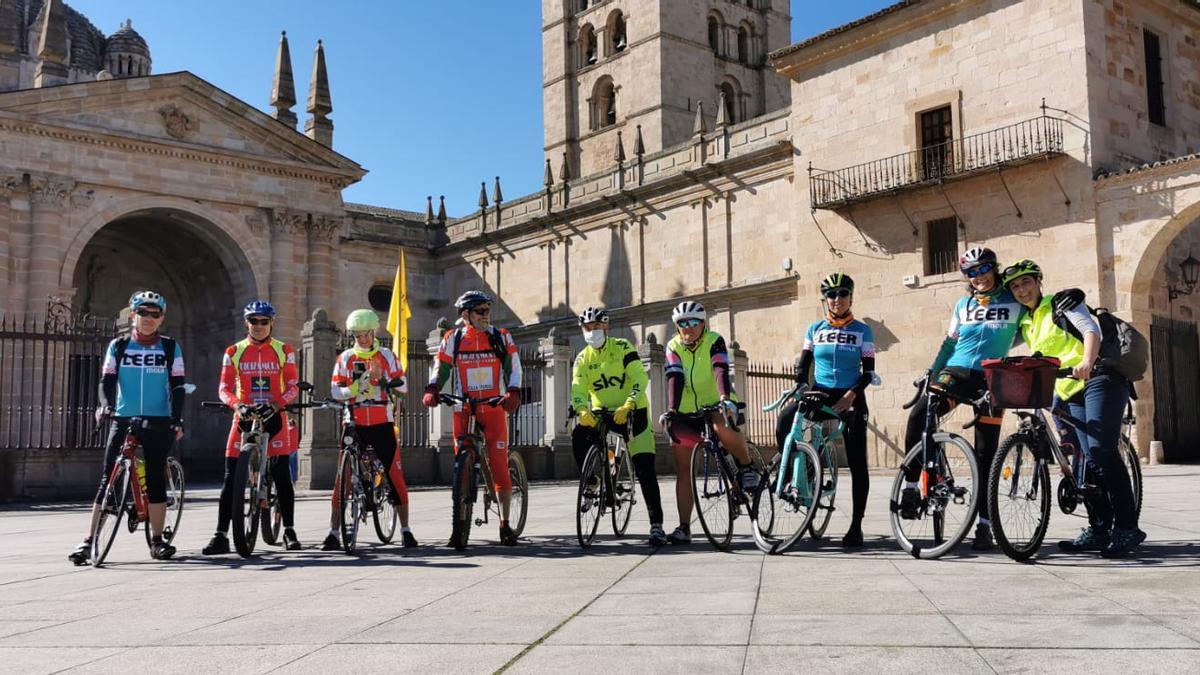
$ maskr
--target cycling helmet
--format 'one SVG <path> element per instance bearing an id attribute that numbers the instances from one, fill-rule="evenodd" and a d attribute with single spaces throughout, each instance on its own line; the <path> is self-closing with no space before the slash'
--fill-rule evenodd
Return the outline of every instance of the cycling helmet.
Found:
<path id="1" fill-rule="evenodd" d="M 588 323 L 599 322 L 605 324 L 609 324 L 609 316 L 606 310 L 596 307 L 587 307 L 578 317 L 580 325 Z"/>
<path id="2" fill-rule="evenodd" d="M 156 306 L 165 312 L 166 306 L 166 302 L 164 297 L 159 293 L 149 290 L 145 290 L 134 293 L 129 300 L 129 306 L 131 310 L 135 311 L 139 308 L 145 306 Z"/>
<path id="3" fill-rule="evenodd" d="M 347 316 L 346 323 L 346 330 L 351 333 L 354 333 L 378 329 L 380 325 L 379 317 L 372 309 L 356 309 Z"/>
<path id="4" fill-rule="evenodd" d="M 975 247 L 969 249 L 963 253 L 959 260 L 960 266 L 960 270 L 964 273 L 973 268 L 989 263 L 994 266 L 998 266 L 997 257 L 994 251 L 985 247 Z"/>
<path id="5" fill-rule="evenodd" d="M 455 302 L 455 308 L 460 312 L 474 309 L 477 306 L 483 304 L 490 304 L 492 300 L 491 296 L 481 291 L 475 290 L 469 290 L 462 294 Z"/>
<path id="6" fill-rule="evenodd" d="M 252 316 L 262 316 L 268 318 L 274 318 L 276 314 L 276 310 L 270 303 L 259 300 L 255 300 L 248 304 L 243 311 L 243 317 L 248 318 Z"/>
<path id="7" fill-rule="evenodd" d="M 1023 259 L 1008 267 L 1003 271 L 1002 278 L 1003 284 L 1007 286 L 1018 278 L 1025 276 L 1033 276 L 1040 281 L 1044 277 L 1039 265 L 1031 259 Z"/>
<path id="8" fill-rule="evenodd" d="M 700 303 L 693 301 L 683 301 L 676 306 L 672 313 L 672 322 L 677 323 L 682 320 L 687 319 L 698 319 L 702 321 L 707 321 L 706 309 Z"/>
<path id="9" fill-rule="evenodd" d="M 849 276 L 840 272 L 836 272 L 829 275 L 823 279 L 820 285 L 820 291 L 823 294 L 831 290 L 843 288 L 852 292 L 854 289 L 854 280 Z"/>

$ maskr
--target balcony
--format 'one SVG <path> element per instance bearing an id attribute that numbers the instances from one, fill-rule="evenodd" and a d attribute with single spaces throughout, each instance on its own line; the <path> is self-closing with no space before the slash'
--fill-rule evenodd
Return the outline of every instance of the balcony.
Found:
<path id="1" fill-rule="evenodd" d="M 822 171 L 810 168 L 810 203 L 813 209 L 837 209 L 880 196 L 1027 163 L 1063 153 L 1063 120 L 1043 114 L 1039 117 L 989 131 L 917 150 L 832 171 Z"/>

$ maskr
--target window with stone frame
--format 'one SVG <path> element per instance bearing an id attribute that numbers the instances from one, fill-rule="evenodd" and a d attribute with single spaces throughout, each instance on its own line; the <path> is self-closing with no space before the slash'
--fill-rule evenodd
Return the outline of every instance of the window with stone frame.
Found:
<path id="1" fill-rule="evenodd" d="M 707 20 L 707 27 L 708 43 L 711 49 L 716 53 L 720 54 L 720 37 L 721 23 L 718 17 L 714 15 L 710 15 Z"/>
<path id="2" fill-rule="evenodd" d="M 391 284 L 380 283 L 371 287 L 368 291 L 368 304 L 375 310 L 379 312 L 389 312 L 393 291 Z"/>
<path id="3" fill-rule="evenodd" d="M 1162 39 L 1159 35 L 1145 28 L 1143 34 L 1145 66 L 1145 74 L 1148 113 L 1148 118 L 1150 122 L 1159 126 L 1166 126 L 1165 105 L 1166 100 L 1164 78 Z"/>
<path id="4" fill-rule="evenodd" d="M 921 151 L 921 164 L 922 180 L 931 180 L 940 178 L 953 172 L 953 119 L 951 106 L 947 105 L 920 113 Z"/>
<path id="5" fill-rule="evenodd" d="M 610 16 L 607 25 L 606 31 L 608 38 L 608 50 L 607 55 L 611 56 L 622 52 L 627 48 L 628 44 L 626 20 L 620 10 L 614 10 Z"/>
<path id="6" fill-rule="evenodd" d="M 734 83 L 727 81 L 721 84 L 719 88 L 720 93 L 724 95 L 724 100 L 726 119 L 729 124 L 733 124 L 739 121 L 740 117 L 737 113 L 739 108 L 740 98 L 740 88 Z"/>
<path id="7" fill-rule="evenodd" d="M 611 77 L 605 76 L 596 83 L 591 100 L 591 130 L 597 130 L 617 124 L 617 91 Z"/>
<path id="8" fill-rule="evenodd" d="M 751 59 L 750 32 L 746 27 L 743 26 L 738 28 L 737 41 L 737 59 L 740 63 L 749 64 Z"/>
<path id="9" fill-rule="evenodd" d="M 580 60 L 580 68 L 595 64 L 598 60 L 597 42 L 594 29 L 590 24 L 585 24 L 579 30 L 577 42 Z"/>
<path id="10" fill-rule="evenodd" d="M 926 221 L 925 226 L 925 275 L 937 275 L 951 273 L 958 271 L 958 239 L 959 223 L 956 216 Z"/>

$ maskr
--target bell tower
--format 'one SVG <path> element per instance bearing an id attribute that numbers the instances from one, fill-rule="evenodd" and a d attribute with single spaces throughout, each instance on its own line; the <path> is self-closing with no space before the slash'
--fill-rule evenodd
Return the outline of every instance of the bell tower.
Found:
<path id="1" fill-rule="evenodd" d="M 790 0 L 695 0 L 685 3 L 674 0 L 542 0 L 544 145 L 545 156 L 556 168 L 567 162 L 569 176 L 584 176 L 613 167 L 621 153 L 632 156 L 638 125 L 647 155 L 691 138 L 698 104 L 701 100 L 710 130 L 719 122 L 733 125 L 789 105 L 790 84 L 766 65 L 766 54 L 790 43 Z M 625 147 L 617 148 L 619 130 Z"/>

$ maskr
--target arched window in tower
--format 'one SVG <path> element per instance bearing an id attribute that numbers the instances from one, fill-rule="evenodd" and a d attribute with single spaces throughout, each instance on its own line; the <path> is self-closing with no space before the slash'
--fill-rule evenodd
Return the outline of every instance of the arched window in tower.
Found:
<path id="1" fill-rule="evenodd" d="M 737 58 L 739 62 L 746 64 L 750 62 L 750 34 L 748 30 L 744 25 L 738 28 L 737 41 Z"/>
<path id="2" fill-rule="evenodd" d="M 598 80 L 594 88 L 592 99 L 592 129 L 597 130 L 617 124 L 617 90 L 611 77 L 606 76 Z"/>
<path id="3" fill-rule="evenodd" d="M 590 24 L 586 24 L 580 28 L 577 42 L 580 56 L 580 67 L 584 67 L 597 63 L 598 58 L 597 49 L 597 42 L 594 29 Z"/>
<path id="4" fill-rule="evenodd" d="M 607 55 L 611 56 L 622 52 L 627 48 L 628 42 L 625 19 L 620 10 L 615 10 L 609 17 L 606 30 L 608 37 L 608 48 Z"/>
<path id="5" fill-rule="evenodd" d="M 724 95 L 725 115 L 728 123 L 733 124 L 740 120 L 737 114 L 738 102 L 738 93 L 733 85 L 728 82 L 720 84 L 720 92 Z"/>
<path id="6" fill-rule="evenodd" d="M 713 51 L 720 54 L 720 37 L 721 23 L 719 17 L 715 15 L 710 15 L 707 20 L 708 44 Z"/>

